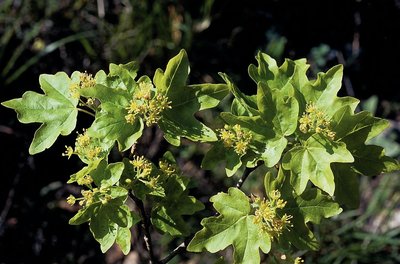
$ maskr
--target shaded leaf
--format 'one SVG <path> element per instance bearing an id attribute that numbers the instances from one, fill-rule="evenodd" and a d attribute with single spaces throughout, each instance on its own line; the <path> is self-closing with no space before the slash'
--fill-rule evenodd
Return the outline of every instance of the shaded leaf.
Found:
<path id="1" fill-rule="evenodd" d="M 174 174 L 169 176 L 167 180 L 163 183 L 163 187 L 165 190 L 165 195 L 162 199 L 158 198 L 154 198 L 155 203 L 151 213 L 151 222 L 156 228 L 165 233 L 168 233 L 173 236 L 187 236 L 189 233 L 189 229 L 188 225 L 183 218 L 184 215 L 192 215 L 196 212 L 204 209 L 204 205 L 194 197 L 188 195 L 187 185 L 189 181 L 185 177 Z"/>
<path id="2" fill-rule="evenodd" d="M 111 186 L 118 182 L 120 178 L 124 168 L 124 163 L 120 162 L 109 164 L 104 160 L 102 160 L 94 171 L 92 171 L 90 175 L 91 175 L 95 184 L 100 187 L 101 186 Z"/>
<path id="3" fill-rule="evenodd" d="M 355 171 L 351 169 L 351 164 L 344 164 L 336 163 L 331 165 L 335 178 L 335 187 L 336 185 L 334 196 L 335 194 L 335 200 L 341 204 L 346 206 L 350 209 L 358 209 L 360 202 L 360 184 L 359 180 L 358 175 Z"/>

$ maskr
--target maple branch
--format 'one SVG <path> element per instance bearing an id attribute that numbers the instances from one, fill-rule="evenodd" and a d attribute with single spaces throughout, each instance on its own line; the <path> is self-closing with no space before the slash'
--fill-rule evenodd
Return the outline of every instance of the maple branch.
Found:
<path id="1" fill-rule="evenodd" d="M 150 256 L 150 260 L 149 263 L 152 264 L 158 264 L 160 263 L 154 254 L 151 236 L 150 231 L 150 223 L 145 210 L 143 202 L 133 194 L 130 194 L 130 196 L 136 204 L 140 212 L 140 213 L 142 220 L 142 227 L 144 231 L 144 240 L 148 251 Z"/>

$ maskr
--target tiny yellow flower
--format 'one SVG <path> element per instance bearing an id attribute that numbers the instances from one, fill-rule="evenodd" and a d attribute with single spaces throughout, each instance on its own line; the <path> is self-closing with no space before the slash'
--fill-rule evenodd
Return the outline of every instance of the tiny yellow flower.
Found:
<path id="1" fill-rule="evenodd" d="M 172 165 L 165 161 L 161 160 L 160 162 L 159 160 L 159 166 L 160 170 L 168 176 L 169 176 L 175 173 L 176 172 L 176 168 Z"/>
<path id="2" fill-rule="evenodd" d="M 73 195 L 69 195 L 67 199 L 67 203 L 72 206 L 73 205 L 76 203 L 76 199 Z"/>
<path id="3" fill-rule="evenodd" d="M 136 118 L 135 119 L 135 114 L 127 114 L 125 117 L 127 123 L 132 124 L 134 123 Z"/>
<path id="4" fill-rule="evenodd" d="M 138 177 L 144 178 L 151 174 L 152 170 L 152 164 L 142 156 L 138 157 L 137 155 L 130 163 L 132 164 L 134 168 L 138 173 Z"/>
<path id="5" fill-rule="evenodd" d="M 87 206 L 91 205 L 93 202 L 94 195 L 94 191 L 88 190 L 82 190 L 81 193 L 83 197 L 84 203 Z"/>
<path id="6" fill-rule="evenodd" d="M 302 258 L 298 257 L 296 257 L 295 261 L 294 259 L 294 264 L 299 264 L 304 263 L 304 260 Z"/>
<path id="7" fill-rule="evenodd" d="M 100 147 L 96 147 L 92 148 L 89 148 L 87 152 L 87 158 L 90 160 L 92 160 L 96 158 L 101 154 L 102 150 Z"/>
<path id="8" fill-rule="evenodd" d="M 92 76 L 92 75 L 86 72 L 84 73 L 80 73 L 79 78 L 79 82 L 76 83 L 76 82 L 70 84 L 69 89 L 69 91 L 72 97 L 76 99 L 79 99 L 80 97 L 80 89 L 82 89 L 92 87 L 96 85 L 96 82 Z"/>
<path id="9" fill-rule="evenodd" d="M 61 155 L 63 156 L 67 156 L 69 160 L 69 158 L 74 154 L 74 149 L 70 146 L 65 146 L 66 148 L 65 152 Z"/>
<path id="10" fill-rule="evenodd" d="M 142 168 L 144 166 L 145 162 L 145 160 L 143 156 L 137 156 L 131 161 L 129 162 L 136 168 Z"/>

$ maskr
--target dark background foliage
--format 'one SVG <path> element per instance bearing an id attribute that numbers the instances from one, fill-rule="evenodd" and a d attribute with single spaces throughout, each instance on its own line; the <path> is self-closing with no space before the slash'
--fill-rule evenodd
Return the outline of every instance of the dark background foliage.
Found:
<path id="1" fill-rule="evenodd" d="M 375 111 L 377 115 L 392 120 L 392 129 L 376 142 L 387 147 L 387 153 L 395 157 L 400 153 L 398 142 L 400 115 L 400 80 L 398 76 L 400 56 L 400 0 L 298 1 L 262 1 L 194 0 L 190 1 L 136 0 L 93 1 L 49 0 L 2 0 L 0 6 L 0 101 L 19 97 L 27 90 L 39 91 L 38 74 L 65 71 L 69 74 L 76 70 L 94 73 L 100 69 L 107 69 L 109 62 L 122 63 L 137 59 L 141 64 L 141 73 L 151 75 L 182 48 L 187 49 L 191 63 L 191 82 L 222 82 L 217 73 L 221 71 L 232 76 L 240 88 L 247 93 L 255 93 L 255 88 L 247 74 L 247 66 L 255 61 L 254 57 L 258 49 L 271 54 L 281 63 L 285 57 L 294 59 L 306 57 L 311 65 L 309 77 L 338 63 L 345 65 L 342 95 L 352 95 L 365 102 L 364 108 Z M 18 122 L 14 112 L 0 107 L 1 182 L 0 187 L 0 263 L 133 263 L 143 249 L 139 239 L 133 253 L 125 260 L 116 248 L 103 255 L 86 226 L 68 226 L 68 220 L 75 210 L 65 203 L 65 197 L 80 190 L 65 184 L 70 174 L 78 170 L 80 165 L 77 160 L 60 157 L 66 144 L 72 144 L 75 135 L 61 139 L 46 152 L 30 157 L 27 150 L 37 125 L 23 125 Z M 333 221 L 325 221 L 323 225 L 315 229 L 322 242 L 321 251 L 304 255 L 307 263 L 400 263 L 399 209 L 400 189 L 398 174 L 389 174 L 361 180 L 362 198 L 359 210 L 349 211 Z M 176 152 L 181 166 L 201 191 L 193 192 L 204 202 L 218 191 L 226 189 L 236 179 L 226 179 L 218 175 L 218 167 L 214 173 L 200 171 L 198 167 L 203 149 L 185 142 Z M 180 241 L 156 235 L 157 254 L 165 254 Z M 194 263 L 212 263 L 214 257 L 187 254 L 175 259 Z M 157 137 L 157 131 L 149 129 L 141 145 L 143 153 Z M 250 190 L 260 188 L 256 180 L 248 180 L 246 187 Z M 89 126 L 92 120 L 83 118 L 78 125 L 82 128 Z M 193 233 L 198 227 L 198 222 L 193 221 Z M 160 142 L 159 150 L 165 148 L 165 142 Z"/>

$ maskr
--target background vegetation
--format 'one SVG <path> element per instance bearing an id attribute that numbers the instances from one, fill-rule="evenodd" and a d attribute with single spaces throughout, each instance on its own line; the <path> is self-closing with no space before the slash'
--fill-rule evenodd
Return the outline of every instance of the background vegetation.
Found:
<path id="1" fill-rule="evenodd" d="M 391 120 L 392 127 L 374 143 L 386 146 L 387 154 L 397 158 L 400 154 L 399 136 L 400 130 L 400 80 L 398 76 L 400 53 L 400 2 L 396 0 L 373 1 L 369 0 L 345 1 L 251 1 L 207 0 L 203 1 L 123 0 L 106 1 L 64 0 L 2 0 L 0 6 L 0 102 L 20 96 L 26 90 L 39 90 L 38 77 L 40 73 L 72 72 L 76 70 L 94 73 L 100 69 L 107 69 L 109 62 L 120 63 L 136 60 L 141 63 L 141 73 L 152 75 L 157 67 L 164 67 L 168 59 L 184 47 L 188 52 L 191 65 L 191 82 L 221 82 L 216 72 L 223 71 L 233 77 L 240 88 L 247 93 L 256 92 L 249 89 L 251 81 L 247 74 L 247 65 L 253 62 L 257 50 L 269 53 L 277 59 L 306 57 L 311 65 L 310 76 L 339 62 L 345 66 L 342 95 L 352 95 L 362 100 L 362 107 Z M 0 188 L 0 263 L 139 263 L 144 250 L 138 233 L 134 233 L 135 251 L 125 258 L 116 248 L 103 255 L 86 226 L 68 226 L 68 220 L 75 211 L 64 200 L 70 193 L 79 192 L 76 188 L 65 184 L 69 175 L 78 170 L 78 160 L 61 158 L 65 145 L 74 141 L 74 134 L 58 142 L 49 150 L 35 156 L 28 156 L 28 147 L 36 126 L 19 124 L 13 111 L 2 108 L 0 112 L 1 181 Z M 326 221 L 316 230 L 322 243 L 321 251 L 304 255 L 306 263 L 400 263 L 400 174 L 388 174 L 362 179 L 360 186 L 362 196 L 359 210 L 347 211 L 332 221 Z M 186 142 L 178 149 L 173 149 L 183 170 L 192 179 L 194 195 L 204 202 L 209 210 L 208 198 L 218 191 L 227 189 L 236 180 L 225 178 L 218 167 L 212 173 L 199 170 L 199 163 L 206 146 L 197 146 Z M 137 150 L 150 158 L 156 158 L 167 146 L 156 129 L 148 129 Z M 213 263 L 216 258 L 210 255 L 181 254 L 174 263 Z M 172 238 L 153 235 L 157 243 L 157 254 L 164 255 L 180 243 Z M 260 183 L 249 178 L 244 187 L 258 193 Z M 83 128 L 90 125 L 89 117 L 78 125 Z M 187 219 L 193 222 L 193 232 L 197 231 L 199 224 L 195 219 Z M 204 112 L 199 118 L 208 119 L 213 112 Z M 205 210 L 202 216 L 209 216 L 213 212 Z"/>

